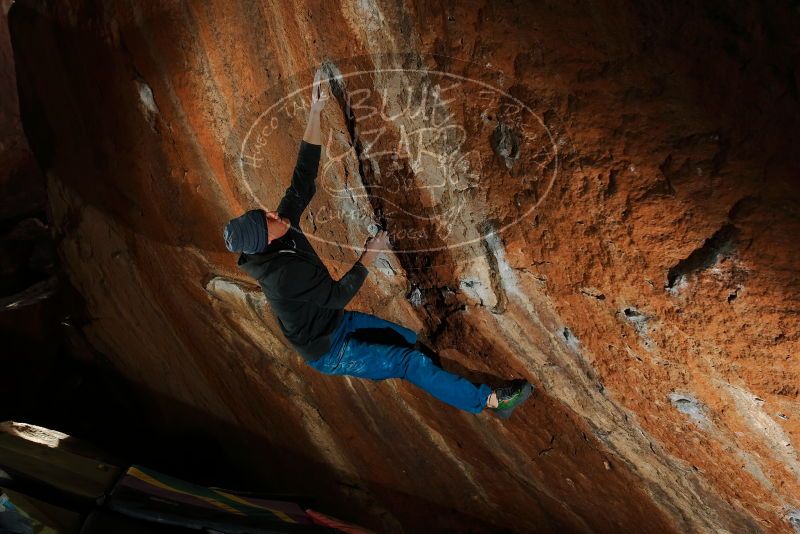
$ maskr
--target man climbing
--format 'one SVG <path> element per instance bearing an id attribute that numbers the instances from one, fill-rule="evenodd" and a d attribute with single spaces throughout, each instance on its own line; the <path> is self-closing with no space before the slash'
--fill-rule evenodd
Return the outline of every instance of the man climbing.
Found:
<path id="1" fill-rule="evenodd" d="M 435 365 L 430 358 L 415 348 L 417 335 L 409 329 L 373 315 L 344 309 L 363 283 L 368 273 L 367 268 L 388 245 L 388 234 L 382 230 L 368 240 L 360 257 L 345 275 L 335 282 L 300 228 L 300 216 L 313 197 L 321 152 L 320 114 L 329 97 L 320 84 L 321 74 L 318 70 L 313 85 L 310 112 L 291 182 L 275 211 L 253 209 L 227 222 L 223 230 L 227 250 L 240 254 L 237 265 L 259 282 L 283 333 L 311 367 L 325 374 L 351 376 L 376 380 L 399 378 L 407 380 L 444 402 L 471 413 L 479 413 L 487 406 L 503 418 L 508 418 L 513 410 L 532 394 L 533 386 L 525 381 L 494 390 L 486 384 L 476 385 Z"/>

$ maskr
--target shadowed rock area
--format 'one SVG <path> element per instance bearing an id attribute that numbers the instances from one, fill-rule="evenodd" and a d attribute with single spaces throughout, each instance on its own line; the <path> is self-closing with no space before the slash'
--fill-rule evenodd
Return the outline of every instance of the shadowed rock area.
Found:
<path id="1" fill-rule="evenodd" d="M 7 12 L 25 141 L 18 129 L 2 130 L 4 188 L 27 159 L 46 184 L 46 202 L 3 202 L 28 207 L 2 216 L 8 249 L 39 225 L 18 226 L 31 212 L 45 219 L 62 269 L 81 297 L 88 316 L 80 332 L 123 378 L 149 394 L 147 417 L 163 429 L 212 435 L 232 465 L 272 490 L 310 493 L 336 515 L 382 532 L 793 532 L 800 518 L 800 362 L 800 250 L 799 11 L 786 3 L 662 3 L 391 2 L 384 0 L 327 2 L 16 0 Z M 375 223 L 393 233 L 393 250 L 374 266 L 351 306 L 413 328 L 445 368 L 477 381 L 531 380 L 538 393 L 507 420 L 457 411 L 402 380 L 373 381 L 323 375 L 306 366 L 284 339 L 258 285 L 239 270 L 221 238 L 224 222 L 250 208 L 274 209 L 292 175 L 314 72 L 321 65 L 333 94 L 322 115 L 323 145 L 317 192 L 300 224 L 336 279 L 348 270 Z M 46 303 L 49 262 L 34 268 L 8 267 L 3 297 L 39 295 Z M 14 102 L 3 100 L 3 126 L 17 124 Z"/>

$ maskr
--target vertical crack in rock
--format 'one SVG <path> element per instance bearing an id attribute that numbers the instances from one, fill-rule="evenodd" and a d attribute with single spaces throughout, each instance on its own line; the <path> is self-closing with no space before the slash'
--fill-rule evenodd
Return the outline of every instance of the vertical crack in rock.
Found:
<path id="1" fill-rule="evenodd" d="M 367 194 L 368 200 L 373 211 L 373 218 L 383 229 L 388 229 L 388 222 L 385 215 L 384 202 L 380 195 L 374 193 L 382 185 L 378 183 L 380 175 L 376 173 L 368 157 L 364 156 L 365 147 L 360 134 L 358 120 L 352 105 L 348 89 L 340 70 L 333 62 L 326 60 L 322 66 L 323 72 L 327 75 L 332 93 L 342 111 L 344 120 L 358 164 L 359 179 Z M 428 276 L 423 269 L 432 263 L 431 253 L 417 253 L 415 254 L 398 254 L 397 259 L 404 270 L 411 286 L 408 296 L 415 308 L 422 309 L 428 314 L 429 320 L 435 327 L 430 339 L 435 340 L 445 329 L 448 323 L 449 316 L 456 312 L 467 309 L 462 305 L 455 307 L 441 291 L 427 290 L 438 285 L 435 281 L 424 279 Z M 386 275 L 395 275 L 394 270 L 390 267 L 383 270 Z"/>
<path id="2" fill-rule="evenodd" d="M 363 156 L 363 144 L 359 134 L 358 124 L 342 74 L 336 65 L 330 61 L 324 61 L 321 68 L 328 78 L 332 93 L 343 113 L 344 121 L 350 137 L 357 162 L 360 180 L 367 193 L 368 199 L 378 222 L 385 229 L 387 224 L 383 212 L 383 207 L 373 193 L 374 183 L 374 173 L 372 168 Z"/>
<path id="3" fill-rule="evenodd" d="M 680 280 L 690 274 L 709 268 L 717 262 L 720 256 L 724 256 L 729 253 L 738 234 L 738 230 L 733 224 L 727 223 L 705 241 L 701 247 L 695 250 L 686 258 L 680 261 L 669 270 L 667 277 L 666 289 L 673 289 Z"/>

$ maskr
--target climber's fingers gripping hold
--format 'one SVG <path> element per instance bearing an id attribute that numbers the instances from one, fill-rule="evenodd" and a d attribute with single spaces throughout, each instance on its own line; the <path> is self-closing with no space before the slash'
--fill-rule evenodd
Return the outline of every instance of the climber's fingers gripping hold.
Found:
<path id="1" fill-rule="evenodd" d="M 389 249 L 389 234 L 384 230 L 380 230 L 374 237 L 370 237 L 366 242 L 364 251 L 359 259 L 364 265 L 368 265 L 372 264 L 382 251 Z"/>
<path id="2" fill-rule="evenodd" d="M 375 250 L 384 250 L 388 247 L 389 241 L 389 236 L 387 230 L 379 230 L 375 236 L 368 238 L 366 243 L 366 247 Z"/>
<path id="3" fill-rule="evenodd" d="M 329 98 L 329 93 L 327 87 L 327 77 L 323 80 L 322 68 L 318 68 L 315 74 L 312 90 L 311 106 L 313 111 L 321 111 Z"/>

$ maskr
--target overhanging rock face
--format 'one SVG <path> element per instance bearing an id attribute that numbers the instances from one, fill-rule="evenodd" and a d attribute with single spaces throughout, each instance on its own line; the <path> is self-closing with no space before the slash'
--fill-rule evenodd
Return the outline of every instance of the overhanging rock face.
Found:
<path id="1" fill-rule="evenodd" d="M 780 6 L 762 13 L 721 8 L 671 10 L 654 1 L 623 11 L 590 3 L 536 7 L 492 2 L 461 7 L 445 2 L 346 1 L 341 3 L 170 2 L 17 1 L 9 13 L 25 131 L 48 180 L 48 198 L 64 264 L 95 318 L 86 333 L 126 376 L 202 415 L 176 424 L 238 429 L 250 436 L 249 444 L 229 437 L 233 457 L 268 480 L 317 495 L 379 531 L 453 530 L 716 532 L 790 531 L 800 508 L 798 318 L 800 312 L 798 185 L 797 13 Z M 257 286 L 238 271 L 220 236 L 225 220 L 253 207 L 274 208 L 289 180 L 302 134 L 311 81 L 318 65 L 331 79 L 332 98 L 323 112 L 324 145 L 317 193 L 301 224 L 336 278 L 349 268 L 373 225 L 385 225 L 394 236 L 394 252 L 377 263 L 352 306 L 417 329 L 447 368 L 477 379 L 528 378 L 540 392 L 509 420 L 458 412 L 403 381 L 375 382 L 319 375 L 287 346 Z"/>

